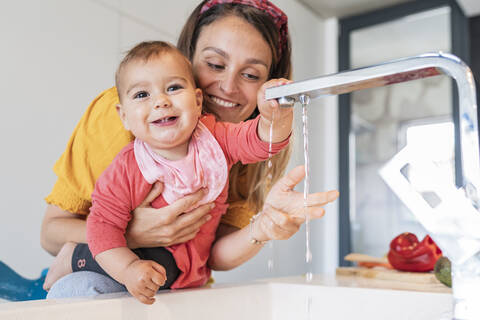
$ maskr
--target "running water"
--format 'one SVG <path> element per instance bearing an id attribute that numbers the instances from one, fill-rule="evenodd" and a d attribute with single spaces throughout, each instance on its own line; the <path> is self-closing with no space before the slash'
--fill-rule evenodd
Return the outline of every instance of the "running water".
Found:
<path id="1" fill-rule="evenodd" d="M 266 190 L 270 190 L 272 186 L 272 181 L 273 177 L 272 173 L 273 169 L 271 158 L 273 156 L 272 152 L 273 134 L 273 127 L 276 110 L 275 108 L 272 113 L 272 119 L 270 124 L 269 135 L 269 144 L 268 157 L 267 166 L 268 170 L 266 182 Z M 269 272 L 273 272 L 274 264 L 274 248 L 273 241 L 269 241 L 268 245 L 269 249 L 269 257 L 267 263 L 267 269 Z"/>
<path id="2" fill-rule="evenodd" d="M 299 99 L 302 105 L 303 134 L 304 150 L 304 163 L 305 169 L 304 192 L 304 207 L 306 238 L 306 256 L 305 254 L 307 272 L 306 273 L 306 281 L 311 282 L 313 277 L 312 268 L 312 255 L 310 245 L 310 221 L 309 217 L 307 213 L 308 205 L 307 200 L 307 196 L 309 193 L 309 184 L 310 180 L 309 169 L 308 136 L 308 123 L 307 108 L 306 108 L 310 101 L 309 95 L 301 95 Z"/>

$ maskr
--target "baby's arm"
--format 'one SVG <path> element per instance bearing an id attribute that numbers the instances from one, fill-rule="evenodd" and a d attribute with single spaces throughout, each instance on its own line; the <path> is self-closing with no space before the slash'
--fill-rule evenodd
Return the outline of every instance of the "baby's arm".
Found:
<path id="1" fill-rule="evenodd" d="M 273 143 L 281 142 L 288 138 L 292 130 L 293 116 L 293 108 L 289 107 L 285 108 L 281 108 L 276 100 L 265 100 L 265 89 L 268 88 L 289 83 L 291 81 L 284 79 L 272 79 L 264 84 L 259 90 L 257 97 L 257 103 L 261 116 L 258 125 L 258 135 L 262 141 L 269 142 L 271 138 Z M 273 118 L 273 128 L 272 137 L 270 137 L 270 128 L 272 121 Z"/>
<path id="2" fill-rule="evenodd" d="M 166 281 L 166 273 L 164 268 L 156 262 L 145 260 L 140 260 L 138 256 L 127 247 L 127 243 L 124 235 L 131 217 L 131 212 L 145 196 L 150 187 L 139 171 L 134 158 L 133 145 L 129 145 L 120 152 L 109 167 L 105 170 L 99 178 L 92 194 L 92 205 L 87 222 L 87 239 L 90 251 L 95 259 L 105 272 L 119 282 L 125 285 L 130 293 L 143 303 L 150 304 L 154 302 L 153 298 L 159 287 Z"/>
<path id="3" fill-rule="evenodd" d="M 142 260 L 134 253 L 126 247 L 110 249 L 98 254 L 95 258 L 99 264 L 112 278 L 125 285 L 130 293 L 141 302 L 147 304 L 151 304 L 155 301 L 154 296 L 158 290 L 166 282 L 166 271 L 164 267 L 154 261 L 148 260 Z"/>

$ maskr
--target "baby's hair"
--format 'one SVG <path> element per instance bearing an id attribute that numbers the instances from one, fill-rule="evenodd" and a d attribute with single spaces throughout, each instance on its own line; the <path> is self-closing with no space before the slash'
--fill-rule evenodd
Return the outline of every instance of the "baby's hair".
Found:
<path id="1" fill-rule="evenodd" d="M 182 58 L 187 66 L 190 73 L 192 83 L 195 87 L 194 77 L 190 61 L 177 49 L 174 45 L 164 41 L 146 41 L 138 44 L 128 51 L 123 59 L 120 63 L 115 74 L 115 84 L 120 96 L 120 89 L 122 72 L 125 67 L 130 63 L 134 61 L 143 60 L 146 64 L 152 57 L 158 57 L 166 53 L 173 53 L 178 54 L 179 57 Z"/>

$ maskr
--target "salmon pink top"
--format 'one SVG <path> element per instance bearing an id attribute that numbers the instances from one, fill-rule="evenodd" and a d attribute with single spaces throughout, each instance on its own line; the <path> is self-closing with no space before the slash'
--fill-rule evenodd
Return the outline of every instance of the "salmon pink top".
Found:
<path id="1" fill-rule="evenodd" d="M 181 273 L 171 287 L 171 289 L 201 286 L 208 281 L 211 271 L 207 265 L 209 254 L 221 216 L 226 212 L 228 206 L 226 202 L 228 193 L 228 171 L 238 160 L 245 164 L 266 160 L 269 156 L 269 143 L 261 141 L 257 133 L 259 117 L 253 120 L 235 124 L 216 121 L 213 115 L 204 115 L 200 120 L 189 144 L 188 154 L 184 159 L 169 161 L 153 153 L 147 145 L 138 140 L 127 145 L 116 157 L 111 164 L 102 174 L 97 181 L 92 196 L 92 205 L 87 221 L 87 240 L 93 256 L 110 249 L 127 246 L 124 235 L 133 210 L 139 206 L 151 189 L 153 183 L 158 180 L 164 183 L 164 193 L 152 202 L 152 207 L 159 208 L 167 205 L 187 194 L 194 192 L 203 187 L 208 187 L 209 192 L 199 203 L 215 202 L 215 207 L 209 214 L 213 217 L 202 226 L 196 237 L 184 243 L 165 248 L 171 252 Z M 272 154 L 277 153 L 288 144 L 289 138 L 284 141 L 272 145 Z"/>

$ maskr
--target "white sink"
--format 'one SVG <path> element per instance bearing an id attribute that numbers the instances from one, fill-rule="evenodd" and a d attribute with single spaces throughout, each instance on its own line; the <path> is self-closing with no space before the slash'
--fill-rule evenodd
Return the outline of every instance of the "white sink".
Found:
<path id="1" fill-rule="evenodd" d="M 145 306 L 126 294 L 105 295 L 101 297 L 8 303 L 0 304 L 0 320 L 15 319 L 46 319 L 50 320 L 59 319 L 83 320 L 88 319 L 152 319 L 159 320 L 182 319 L 234 320 L 255 319 L 263 320 L 318 319 L 368 319 L 411 320 L 452 319 L 452 295 L 448 293 L 433 293 L 366 288 L 344 287 L 316 282 L 309 284 L 304 283 L 301 277 L 294 280 L 269 280 L 240 285 L 221 285 L 205 288 L 158 293 L 157 300 L 152 306 Z"/>

